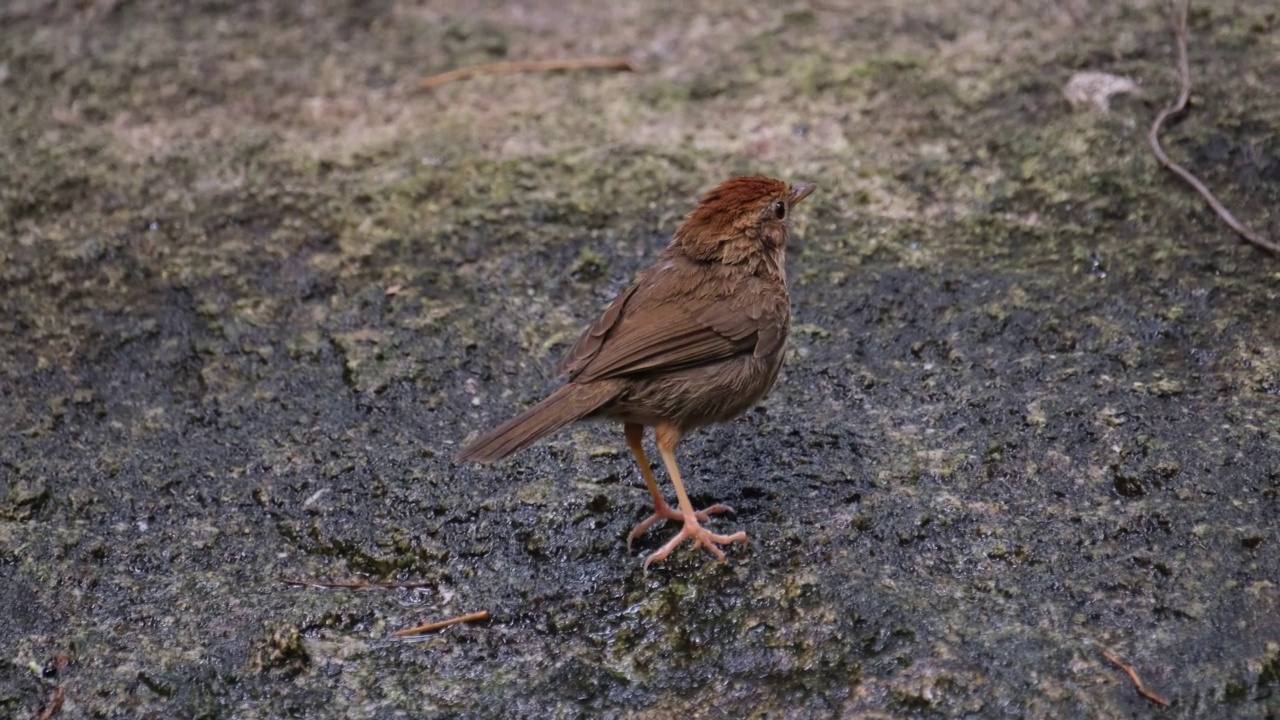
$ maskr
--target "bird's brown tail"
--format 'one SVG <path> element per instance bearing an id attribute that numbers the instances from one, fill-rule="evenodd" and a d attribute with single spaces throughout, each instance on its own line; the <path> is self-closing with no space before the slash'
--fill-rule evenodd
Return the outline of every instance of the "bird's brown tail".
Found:
<path id="1" fill-rule="evenodd" d="M 560 388 L 532 408 L 476 439 L 455 455 L 455 462 L 469 461 L 483 463 L 497 461 L 529 446 L 538 440 L 572 422 L 588 415 L 616 397 L 621 388 L 609 382 L 594 382 L 586 384 L 570 383 Z"/>

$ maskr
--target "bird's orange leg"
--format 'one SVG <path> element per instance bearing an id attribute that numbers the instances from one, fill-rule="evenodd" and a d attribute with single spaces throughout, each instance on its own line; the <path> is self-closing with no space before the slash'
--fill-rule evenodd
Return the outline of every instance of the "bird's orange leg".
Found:
<path id="1" fill-rule="evenodd" d="M 682 511 L 675 510 L 664 500 L 653 475 L 642 445 L 644 426 L 639 424 L 627 423 L 624 428 L 627 443 L 636 459 L 653 501 L 654 513 L 634 527 L 627 537 L 627 547 L 630 552 L 633 540 L 646 532 L 651 526 L 660 521 L 669 520 L 684 521 L 685 517 Z M 708 515 L 732 511 L 731 507 L 721 504 L 717 504 L 695 513 L 697 520 L 704 522 L 710 521 Z"/>
<path id="2" fill-rule="evenodd" d="M 694 539 L 696 543 L 708 549 L 721 561 L 725 561 L 725 556 L 719 545 L 734 543 L 746 544 L 747 538 L 745 532 L 740 531 L 731 535 L 718 535 L 710 532 L 699 524 L 699 520 L 705 521 L 705 513 L 695 513 L 684 488 L 674 454 L 675 448 L 682 436 L 681 431 L 674 425 L 663 423 L 655 427 L 657 446 L 677 492 L 680 515 L 684 521 L 681 531 L 663 546 L 644 560 L 643 567 L 646 571 L 649 565 L 654 562 L 661 562 L 686 539 Z"/>

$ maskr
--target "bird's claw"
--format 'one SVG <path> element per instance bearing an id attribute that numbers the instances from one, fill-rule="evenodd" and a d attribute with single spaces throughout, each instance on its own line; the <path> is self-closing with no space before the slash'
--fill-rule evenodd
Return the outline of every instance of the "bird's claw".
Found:
<path id="1" fill-rule="evenodd" d="M 651 527 L 658 522 L 665 520 L 686 521 L 683 512 L 672 508 L 664 502 L 659 505 L 655 505 L 655 512 L 635 526 L 627 537 L 627 548 L 630 553 L 633 540 L 641 536 Z M 709 516 L 726 512 L 733 513 L 733 509 L 729 506 L 722 504 L 716 504 L 694 513 L 699 522 L 709 522 Z"/>
<path id="2" fill-rule="evenodd" d="M 642 566 L 645 573 L 652 562 L 661 562 L 686 539 L 694 539 L 696 543 L 713 553 L 719 561 L 723 562 L 726 556 L 720 546 L 732 543 L 747 543 L 746 532 L 740 531 L 731 535 L 721 535 L 715 534 L 706 529 L 695 520 L 685 522 L 680 532 L 663 546 L 645 559 Z"/>

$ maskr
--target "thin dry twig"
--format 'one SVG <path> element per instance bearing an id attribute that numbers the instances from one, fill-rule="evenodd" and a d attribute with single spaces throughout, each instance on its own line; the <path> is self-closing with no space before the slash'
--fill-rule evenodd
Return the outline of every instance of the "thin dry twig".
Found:
<path id="1" fill-rule="evenodd" d="M 376 583 L 365 581 L 331 582 L 295 579 L 281 578 L 279 581 L 287 585 L 325 589 L 377 589 L 384 590 L 415 589 L 425 587 L 434 587 L 436 583 L 431 581 L 422 581 L 399 583 Z"/>
<path id="2" fill-rule="evenodd" d="M 610 69 L 626 71 L 635 71 L 636 67 L 631 59 L 624 57 L 589 57 L 589 58 L 493 62 L 453 70 L 422 78 L 417 85 L 421 89 L 428 89 L 449 83 L 483 75 L 506 74 L 529 72 L 547 72 L 580 69 Z"/>
<path id="3" fill-rule="evenodd" d="M 391 633 L 391 637 L 403 637 L 428 633 L 461 623 L 486 620 L 490 617 L 487 609 L 477 612 L 441 621 L 425 624 Z"/>
<path id="4" fill-rule="evenodd" d="M 1238 221 L 1233 215 L 1196 176 L 1168 157 L 1159 142 L 1159 133 L 1167 119 L 1183 112 L 1189 100 L 1192 85 L 1187 48 L 1189 0 L 1181 0 L 1177 19 L 1176 40 L 1181 88 L 1176 102 L 1161 111 L 1153 123 L 1148 136 L 1149 144 L 1158 161 L 1166 168 L 1176 174 L 1200 194 L 1220 218 L 1239 235 L 1249 242 L 1262 249 L 1280 255 L 1280 246 L 1262 236 Z"/>
<path id="5" fill-rule="evenodd" d="M 56 686 L 49 697 L 42 706 L 37 716 L 37 720 L 51 720 L 63 707 L 65 691 L 62 686 Z"/>
<path id="6" fill-rule="evenodd" d="M 1166 707 L 1170 705 L 1169 701 L 1163 697 L 1147 689 L 1139 677 L 1134 668 L 1122 662 L 1111 653 L 1104 651 L 1103 657 L 1125 671 L 1133 682 L 1138 693 L 1147 699 L 1160 705 Z"/>

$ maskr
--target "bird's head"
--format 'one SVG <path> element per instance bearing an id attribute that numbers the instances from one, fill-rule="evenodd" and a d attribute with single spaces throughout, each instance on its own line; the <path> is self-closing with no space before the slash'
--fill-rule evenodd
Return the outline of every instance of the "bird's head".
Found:
<path id="1" fill-rule="evenodd" d="M 762 176 L 741 176 L 727 180 L 705 194 L 676 232 L 670 248 L 698 261 L 736 264 L 769 257 L 780 267 L 789 234 L 793 208 L 817 188 L 812 182 L 791 186 L 779 180 Z"/>

